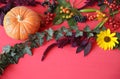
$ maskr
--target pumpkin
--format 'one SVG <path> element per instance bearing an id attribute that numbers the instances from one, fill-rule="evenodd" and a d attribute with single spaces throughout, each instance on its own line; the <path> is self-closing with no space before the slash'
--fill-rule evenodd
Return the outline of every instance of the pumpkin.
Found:
<path id="1" fill-rule="evenodd" d="M 13 8 L 5 15 L 3 23 L 5 31 L 7 35 L 14 39 L 20 40 L 24 40 L 28 38 L 29 34 L 33 34 L 39 30 L 40 26 L 40 22 L 41 20 L 39 15 L 34 11 L 24 6 L 18 6 Z"/>

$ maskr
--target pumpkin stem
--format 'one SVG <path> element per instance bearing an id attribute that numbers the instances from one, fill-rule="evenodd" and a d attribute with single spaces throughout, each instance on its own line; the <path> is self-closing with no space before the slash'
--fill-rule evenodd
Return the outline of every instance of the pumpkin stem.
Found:
<path id="1" fill-rule="evenodd" d="M 19 22 L 23 20 L 23 18 L 19 15 L 18 14 L 17 18 Z"/>

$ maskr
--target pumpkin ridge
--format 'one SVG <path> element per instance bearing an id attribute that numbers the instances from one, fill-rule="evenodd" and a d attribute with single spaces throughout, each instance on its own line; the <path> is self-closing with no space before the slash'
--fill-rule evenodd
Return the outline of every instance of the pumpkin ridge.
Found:
<path id="1" fill-rule="evenodd" d="M 25 16 L 26 11 L 27 13 L 27 8 L 24 7 L 24 9 L 25 9 L 23 13 L 22 14 L 23 7 L 21 7 L 20 10 L 20 17 L 22 15 L 23 18 L 27 18 Z"/>
<path id="2" fill-rule="evenodd" d="M 14 23 L 14 27 L 12 27 L 12 31 L 11 32 L 14 30 L 16 23 L 15 25 Z M 12 26 L 13 26 L 13 24 L 11 24 L 7 26 Z M 7 28 L 9 27 L 5 27 Z"/>
<path id="3" fill-rule="evenodd" d="M 30 22 L 26 20 L 24 20 L 24 22 L 29 24 L 33 26 L 33 25 L 35 25 Z"/>
<path id="4" fill-rule="evenodd" d="M 20 39 L 17 37 L 21 37 L 19 35 L 21 34 L 18 32 L 15 34 L 16 28 L 19 29 L 18 31 L 20 30 L 20 25 L 19 27 L 20 23 L 17 23 L 13 29 L 11 33 L 13 36 L 16 35 L 17 33 L 18 36 L 13 38 L 15 38 Z M 18 26 L 18 24 L 19 24 L 19 25 Z"/>
<path id="5" fill-rule="evenodd" d="M 24 13 L 25 18 L 28 17 L 28 14 L 30 14 L 30 11 L 32 11 L 31 13 L 33 13 L 33 11 L 29 9 L 26 10 L 26 12 Z M 30 16 L 32 16 L 30 15 Z"/>
<path id="6" fill-rule="evenodd" d="M 10 16 L 16 17 L 16 15 L 12 12 L 11 12 L 6 13 Z"/>
<path id="7" fill-rule="evenodd" d="M 27 9 L 25 7 L 24 9 L 24 13 L 22 10 L 23 8 L 21 6 L 20 11 L 20 15 L 24 15 L 26 13 Z M 23 13 L 22 14 L 22 12 L 23 12 Z"/>
<path id="8" fill-rule="evenodd" d="M 28 34 L 31 32 L 28 31 L 29 27 L 25 26 L 27 25 L 23 23 L 22 24 Z"/>
<path id="9" fill-rule="evenodd" d="M 21 29 L 21 22 L 20 24 L 20 39 L 23 39 L 26 34 L 29 34 L 26 30 L 24 26 L 23 25 Z M 25 32 L 25 34 L 23 34 L 23 33 L 23 28 Z"/>
<path id="10" fill-rule="evenodd" d="M 16 18 L 17 15 L 13 12 L 15 11 L 10 10 L 12 14 L 14 14 Z"/>

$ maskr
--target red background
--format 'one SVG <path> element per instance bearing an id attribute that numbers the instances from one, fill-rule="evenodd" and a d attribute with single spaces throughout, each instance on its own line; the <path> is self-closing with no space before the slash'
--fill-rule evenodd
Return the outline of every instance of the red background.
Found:
<path id="1" fill-rule="evenodd" d="M 21 58 L 18 64 L 11 65 L 7 68 L 2 76 L 0 76 L 0 79 L 120 79 L 120 51 L 116 50 L 109 51 L 105 51 L 101 49 L 95 44 L 94 43 L 93 49 L 89 55 L 85 57 L 84 58 L 83 52 L 79 53 L 80 54 L 75 54 L 76 48 L 71 48 L 70 45 L 66 46 L 62 49 L 60 49 L 56 47 L 50 51 L 50 52 L 45 61 L 41 62 L 41 58 L 44 51 L 47 47 L 48 46 L 54 42 L 56 41 L 54 40 L 50 40 L 52 41 L 47 42 L 42 46 L 33 50 L 33 56 L 25 55 L 24 58 Z M 23 41 L 14 40 L 8 37 L 5 32 L 3 27 L 0 27 L 0 52 L 2 49 L 2 47 L 8 44 L 11 45 L 13 45 Z M 92 28 L 97 25 L 98 22 L 92 21 L 84 24 L 79 24 L 79 27 L 82 28 L 87 24 L 93 27 L 90 28 Z M 41 11 L 45 9 L 37 5 L 37 7 L 28 7 L 40 13 L 44 13 Z M 64 25 L 67 26 L 68 26 L 66 21 L 64 23 L 58 26 L 51 26 L 51 28 L 55 29 L 59 29 L 57 28 Z M 83 5 L 83 3 L 79 4 L 82 5 Z"/>

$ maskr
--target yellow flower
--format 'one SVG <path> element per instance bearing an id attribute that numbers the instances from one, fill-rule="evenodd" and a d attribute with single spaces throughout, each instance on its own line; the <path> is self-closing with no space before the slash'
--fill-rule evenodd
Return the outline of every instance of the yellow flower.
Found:
<path id="1" fill-rule="evenodd" d="M 105 50 L 110 50 L 114 48 L 112 47 L 116 47 L 114 46 L 119 43 L 117 39 L 119 38 L 115 37 L 116 33 L 111 33 L 110 29 L 106 29 L 108 30 L 102 31 L 97 35 L 97 43 L 99 46 L 100 47 L 104 49 Z"/>

